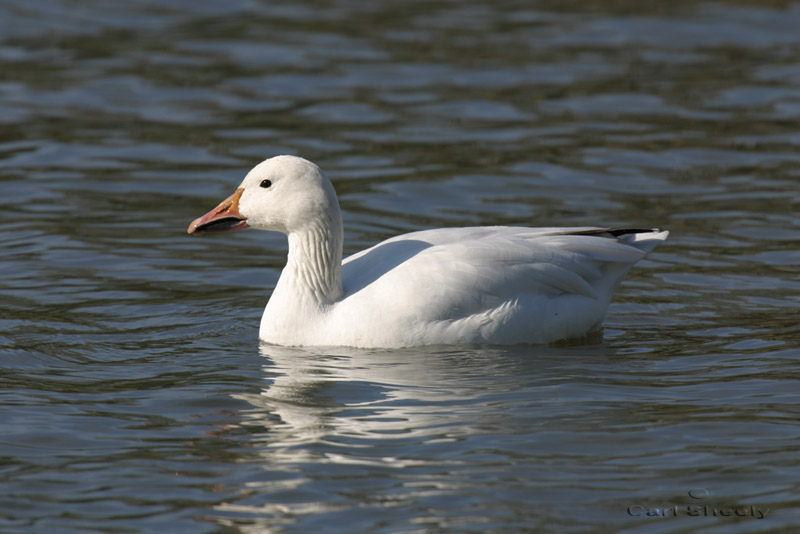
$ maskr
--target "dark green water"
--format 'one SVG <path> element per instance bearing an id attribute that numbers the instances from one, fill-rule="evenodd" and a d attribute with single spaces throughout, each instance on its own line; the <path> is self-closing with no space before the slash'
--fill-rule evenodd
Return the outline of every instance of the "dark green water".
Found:
<path id="1" fill-rule="evenodd" d="M 795 532 L 800 525 L 800 3 L 792 2 L 491 2 L 271 2 L 6 0 L 0 9 L 0 533 L 397 533 L 638 532 L 681 533 Z M 334 181 L 344 210 L 348 254 L 395 234 L 430 227 L 485 224 L 658 226 L 672 231 L 670 240 L 632 271 L 609 310 L 604 339 L 582 345 L 508 348 L 450 347 L 396 351 L 303 351 L 258 346 L 258 321 L 285 258 L 284 237 L 252 231 L 200 239 L 185 236 L 186 225 L 230 193 L 251 166 L 280 152 L 302 155 L 320 164 Z"/>

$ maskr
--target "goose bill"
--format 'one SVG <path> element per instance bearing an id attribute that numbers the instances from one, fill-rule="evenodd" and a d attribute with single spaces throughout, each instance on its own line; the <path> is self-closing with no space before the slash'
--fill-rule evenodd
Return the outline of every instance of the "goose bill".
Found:
<path id="1" fill-rule="evenodd" d="M 232 195 L 223 201 L 216 207 L 204 215 L 194 220 L 189 226 L 187 231 L 189 234 L 200 235 L 208 233 L 217 233 L 235 231 L 249 227 L 245 217 L 239 213 L 239 200 L 244 190 L 240 188 Z"/>

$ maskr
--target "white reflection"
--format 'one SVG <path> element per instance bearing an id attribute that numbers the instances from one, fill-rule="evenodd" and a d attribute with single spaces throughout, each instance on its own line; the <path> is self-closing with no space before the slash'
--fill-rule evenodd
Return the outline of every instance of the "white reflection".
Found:
<path id="1" fill-rule="evenodd" d="M 534 433 L 544 420 L 563 418 L 562 396 L 565 382 L 584 381 L 609 361 L 604 344 L 586 346 L 558 348 L 548 347 L 488 348 L 478 347 L 432 347 L 405 350 L 303 349 L 261 346 L 265 385 L 259 393 L 237 395 L 253 407 L 242 414 L 240 425 L 254 435 L 253 448 L 266 475 L 249 480 L 241 492 L 247 497 L 215 506 L 216 511 L 247 518 L 247 526 L 234 519 L 219 518 L 219 523 L 249 534 L 275 533 L 301 516 L 343 511 L 354 503 L 338 492 L 344 483 L 356 494 L 359 505 L 381 508 L 406 505 L 413 500 L 427 496 L 458 494 L 465 482 L 459 474 L 472 469 L 483 447 L 502 447 L 502 436 Z"/>
<path id="2" fill-rule="evenodd" d="M 259 349 L 267 361 L 263 367 L 266 383 L 260 394 L 238 395 L 255 408 L 244 416 L 243 424 L 259 424 L 269 429 L 264 438 L 274 456 L 280 448 L 292 447 L 289 456 L 279 459 L 297 462 L 305 454 L 320 455 L 294 446 L 320 442 L 341 448 L 342 454 L 328 446 L 324 458 L 335 463 L 367 463 L 405 467 L 414 461 L 369 454 L 354 455 L 355 451 L 371 448 L 377 440 L 410 440 L 416 444 L 454 441 L 465 435 L 504 425 L 496 416 L 516 403 L 536 401 L 528 396 L 534 390 L 549 398 L 549 390 L 559 384 L 567 367 L 567 374 L 582 373 L 582 361 L 603 359 L 604 346 L 600 344 L 573 348 L 536 347 L 503 348 L 467 347 L 433 347 L 398 350 L 291 348 L 264 345 Z"/>

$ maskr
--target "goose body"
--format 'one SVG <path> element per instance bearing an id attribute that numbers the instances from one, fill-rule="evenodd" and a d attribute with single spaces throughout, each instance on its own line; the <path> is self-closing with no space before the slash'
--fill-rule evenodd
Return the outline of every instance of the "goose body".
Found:
<path id="1" fill-rule="evenodd" d="M 430 229 L 394 237 L 342 260 L 342 221 L 338 201 L 330 181 L 315 164 L 294 156 L 279 156 L 263 162 L 250 171 L 234 194 L 188 227 L 195 234 L 238 230 L 249 226 L 287 233 L 289 244 L 287 263 L 263 314 L 259 334 L 262 341 L 287 346 L 404 347 L 437 344 L 489 343 L 494 344 L 542 343 L 583 336 L 599 329 L 615 290 L 629 269 L 669 235 L 667 231 L 584 227 L 568 228 L 483 227 Z"/>

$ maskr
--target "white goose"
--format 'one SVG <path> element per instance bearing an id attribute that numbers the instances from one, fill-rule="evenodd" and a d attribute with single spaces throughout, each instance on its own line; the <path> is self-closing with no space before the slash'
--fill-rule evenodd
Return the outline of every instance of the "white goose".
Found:
<path id="1" fill-rule="evenodd" d="M 286 233 L 289 245 L 287 263 L 265 309 L 260 326 L 261 341 L 287 346 L 405 347 L 438 344 L 486 343 L 495 344 L 544 343 L 583 336 L 599 329 L 616 287 L 629 269 L 669 235 L 667 231 L 584 227 L 570 228 L 477 227 L 432 229 L 396 236 L 342 260 L 343 227 L 339 204 L 332 183 L 315 164 L 296 156 L 276 156 L 252 168 L 234 194 L 188 226 L 188 234 L 227 232 L 249 227 Z"/>

